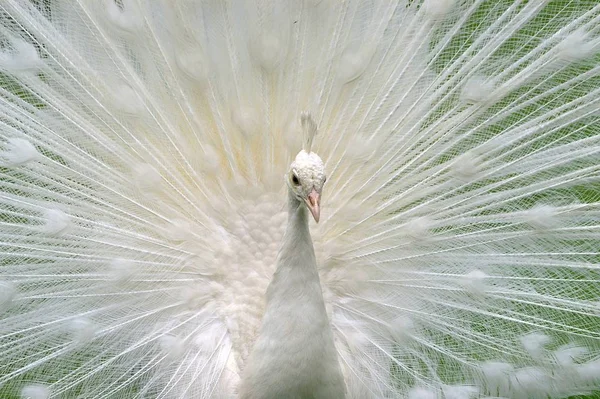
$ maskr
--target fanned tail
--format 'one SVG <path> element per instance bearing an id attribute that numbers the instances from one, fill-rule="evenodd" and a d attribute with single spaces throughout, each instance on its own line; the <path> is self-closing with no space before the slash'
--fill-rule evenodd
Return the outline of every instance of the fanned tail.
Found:
<path id="1" fill-rule="evenodd" d="M 600 5 L 595 1 L 291 1 L 37 1 L 4 0 L 0 10 L 0 397 L 207 398 L 232 396 L 261 319 L 264 293 L 272 274 L 285 220 L 283 173 L 303 144 L 302 112 L 309 112 L 320 127 L 310 146 L 326 163 L 328 179 L 322 198 L 322 221 L 312 228 L 320 271 L 349 397 L 468 398 L 491 396 L 519 398 L 565 397 L 598 389 L 600 371 L 600 297 L 598 259 L 600 200 Z"/>
<path id="2" fill-rule="evenodd" d="M 402 10 L 402 38 L 381 42 L 364 73 L 344 89 L 352 92 L 347 103 L 340 102 L 335 128 L 341 136 L 328 159 L 333 168 L 328 189 L 336 208 L 329 212 L 321 230 L 325 280 L 329 289 L 342 362 L 346 369 L 351 390 L 358 397 L 392 397 L 398 393 L 411 398 L 502 396 L 520 398 L 564 397 L 598 387 L 598 314 L 597 263 L 600 138 L 598 127 L 598 57 L 600 9 L 596 3 L 562 6 L 540 2 L 473 2 L 442 9 L 447 2 L 426 2 L 413 13 Z M 319 143 L 329 149 L 335 140 Z"/>

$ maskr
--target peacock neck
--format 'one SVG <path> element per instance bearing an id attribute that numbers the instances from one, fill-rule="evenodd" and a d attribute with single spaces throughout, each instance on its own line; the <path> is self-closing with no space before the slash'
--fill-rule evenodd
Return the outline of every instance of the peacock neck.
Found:
<path id="1" fill-rule="evenodd" d="M 277 261 L 277 268 L 267 292 L 267 301 L 276 300 L 270 297 L 270 292 L 276 287 L 280 287 L 293 284 L 296 292 L 299 288 L 313 287 L 318 287 L 320 300 L 322 303 L 322 297 L 319 277 L 316 265 L 316 259 L 309 226 L 309 213 L 305 205 L 291 192 L 288 193 L 288 219 L 287 226 Z M 289 278 L 291 276 L 302 276 L 302 284 Z M 296 270 L 295 274 L 289 275 L 284 271 L 290 269 Z"/>
<path id="2" fill-rule="evenodd" d="M 286 398 L 298 398 L 339 399 L 344 397 L 345 388 L 334 344 L 332 331 L 326 311 L 317 268 L 315 255 L 308 224 L 308 212 L 305 206 L 290 193 L 288 224 L 281 249 L 278 256 L 276 271 L 266 293 L 266 307 L 260 331 L 252 352 L 246 364 L 240 392 L 243 399 Z"/>
<path id="3" fill-rule="evenodd" d="M 295 238 L 300 238 L 309 241 L 312 249 L 312 241 L 308 221 L 308 211 L 301 201 L 297 199 L 295 195 L 290 191 L 288 194 L 288 223 L 284 239 L 284 246 L 286 241 Z"/>

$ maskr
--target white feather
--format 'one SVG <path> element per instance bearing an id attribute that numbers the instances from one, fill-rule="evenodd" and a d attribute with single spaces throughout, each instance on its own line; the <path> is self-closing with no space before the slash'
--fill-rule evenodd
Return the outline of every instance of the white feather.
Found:
<path id="1" fill-rule="evenodd" d="M 5 146 L 6 150 L 0 153 L 0 158 L 2 161 L 2 166 L 15 166 L 25 164 L 38 158 L 39 154 L 33 144 L 26 139 L 10 137 L 11 138 L 7 138 L 7 142 Z"/>

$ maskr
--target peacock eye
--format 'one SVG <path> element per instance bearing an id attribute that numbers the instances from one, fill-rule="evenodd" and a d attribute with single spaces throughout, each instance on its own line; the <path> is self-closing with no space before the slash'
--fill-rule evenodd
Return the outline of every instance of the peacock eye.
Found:
<path id="1" fill-rule="evenodd" d="M 298 185 L 300 184 L 298 177 L 294 174 L 292 176 L 292 180 L 293 184 Z"/>

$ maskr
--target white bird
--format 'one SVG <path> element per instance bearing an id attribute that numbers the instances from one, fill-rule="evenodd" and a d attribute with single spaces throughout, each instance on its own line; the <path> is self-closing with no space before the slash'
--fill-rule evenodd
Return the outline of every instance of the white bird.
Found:
<path id="1" fill-rule="evenodd" d="M 344 398 L 345 388 L 321 289 L 315 256 L 308 225 L 307 207 L 317 223 L 320 217 L 320 197 L 325 179 L 323 162 L 316 154 L 300 151 L 285 179 L 289 188 L 288 199 L 288 224 L 277 262 L 277 267 L 266 293 L 266 307 L 260 331 L 244 370 L 240 397 L 245 398 Z"/>
<path id="2" fill-rule="evenodd" d="M 600 4 L 595 0 L 297 0 L 2 0 L 0 8 L 0 398 L 406 398 L 410 399 L 551 398 L 599 394 L 600 374 Z"/>

